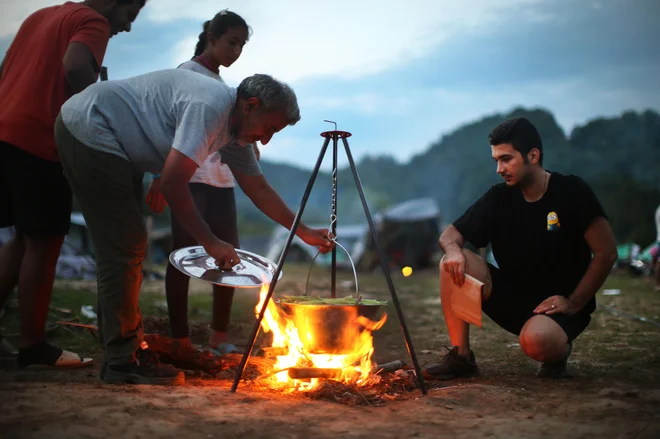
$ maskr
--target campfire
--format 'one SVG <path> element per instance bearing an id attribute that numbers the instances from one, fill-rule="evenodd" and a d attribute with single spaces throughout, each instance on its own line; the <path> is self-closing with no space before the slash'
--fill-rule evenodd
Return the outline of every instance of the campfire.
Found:
<path id="1" fill-rule="evenodd" d="M 347 297 L 346 304 L 315 304 L 311 302 L 288 303 L 291 298 L 284 297 L 276 301 L 269 301 L 261 326 L 265 333 L 272 335 L 272 345 L 263 350 L 276 359 L 273 369 L 264 379 L 271 388 L 292 392 L 299 391 L 306 392 L 318 389 L 323 380 L 330 380 L 345 384 L 361 387 L 377 384 L 381 378 L 372 362 L 374 350 L 372 333 L 383 326 L 387 318 L 386 312 L 377 318 L 380 305 L 365 305 Z M 260 300 L 254 311 L 259 314 L 267 295 L 269 285 L 263 285 L 260 294 Z"/>
<path id="2" fill-rule="evenodd" d="M 321 133 L 325 140 L 315 167 L 290 230 L 286 245 L 277 264 L 256 254 L 238 249 L 242 262 L 230 270 L 220 270 L 202 246 L 187 247 L 170 253 L 170 263 L 188 275 L 214 284 L 242 288 L 261 287 L 260 300 L 255 309 L 257 316 L 243 355 L 227 354 L 218 359 L 185 353 L 175 342 L 156 339 L 149 341 L 149 345 L 157 344 L 170 356 L 169 360 L 199 366 L 205 372 L 217 377 L 223 373 L 232 372 L 234 380 L 230 391 L 235 393 L 242 379 L 246 384 L 278 391 L 283 390 L 314 398 L 331 397 L 337 401 L 353 403 L 359 397 L 367 404 L 382 403 L 384 399 L 398 399 L 403 392 L 420 389 L 423 395 L 427 394 L 421 370 L 385 258 L 378 244 L 378 238 L 347 140 L 351 133 L 337 130 L 336 122 L 326 121 L 335 125 L 335 130 Z M 357 270 L 349 252 L 337 239 L 337 156 L 339 139 L 343 144 L 378 254 L 396 314 L 414 370 L 400 360 L 376 366 L 372 362 L 374 349 L 372 332 L 383 327 L 387 315 L 377 316 L 385 302 L 363 300 L 358 286 Z M 331 255 L 331 302 L 301 303 L 300 298 L 306 298 L 311 269 L 308 273 L 305 293 L 292 301 L 282 297 L 273 301 L 273 294 L 278 281 L 282 275 L 282 268 L 308 199 L 331 140 L 333 153 L 332 192 L 332 204 L 327 239 L 334 243 Z M 338 248 L 344 251 L 351 264 L 355 281 L 355 296 L 336 300 L 336 252 Z M 260 330 L 272 337 L 270 345 L 261 349 L 265 356 L 252 353 Z M 412 268 L 406 266 L 403 271 L 404 276 L 412 275 Z M 321 250 L 312 260 L 312 267 Z"/>

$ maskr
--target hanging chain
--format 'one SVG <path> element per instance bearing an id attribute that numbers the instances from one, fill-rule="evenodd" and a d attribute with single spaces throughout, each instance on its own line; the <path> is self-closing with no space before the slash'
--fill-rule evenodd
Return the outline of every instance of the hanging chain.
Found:
<path id="1" fill-rule="evenodd" d="M 336 224 L 337 220 L 336 210 L 337 204 L 337 170 L 335 167 L 332 174 L 332 201 L 330 219 L 330 224 L 329 229 L 332 233 L 333 228 Z M 332 240 L 336 240 L 337 236 L 333 236 Z"/>

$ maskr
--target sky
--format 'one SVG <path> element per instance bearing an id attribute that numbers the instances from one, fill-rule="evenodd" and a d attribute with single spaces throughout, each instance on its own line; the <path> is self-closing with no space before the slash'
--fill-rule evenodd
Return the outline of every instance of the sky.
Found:
<path id="1" fill-rule="evenodd" d="M 614 117 L 626 111 L 660 110 L 660 25 L 660 2 L 653 0 L 352 0 L 320 1 L 316 0 L 149 0 L 130 31 L 110 40 L 105 61 L 111 81 L 171 67 L 191 58 L 203 22 L 225 7 L 241 15 L 253 31 L 240 59 L 231 68 L 221 70 L 222 77 L 233 87 L 252 73 L 268 73 L 292 86 L 298 97 L 303 120 L 277 134 L 262 150 L 262 158 L 307 168 L 314 166 L 323 141 L 319 134 L 333 127 L 323 120 L 337 121 L 339 129 L 353 133 L 349 143 L 356 160 L 366 156 L 390 155 L 403 163 L 461 125 L 497 113 L 504 113 L 518 106 L 549 109 L 568 135 L 573 127 L 598 117 Z M 22 20 L 38 8 L 60 3 L 48 0 L 4 0 L 0 26 L 0 54 L 5 52 Z M 330 167 L 330 153 L 323 166 Z M 340 166 L 346 162 L 340 153 Z"/>

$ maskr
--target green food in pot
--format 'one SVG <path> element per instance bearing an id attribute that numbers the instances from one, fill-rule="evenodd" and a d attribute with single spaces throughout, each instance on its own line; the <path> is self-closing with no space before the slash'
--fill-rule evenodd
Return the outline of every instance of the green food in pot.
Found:
<path id="1" fill-rule="evenodd" d="M 310 296 L 281 296 L 278 302 L 285 304 L 323 305 L 357 305 L 358 303 L 355 297 L 351 296 L 347 296 L 343 298 L 326 298 Z M 362 299 L 359 303 L 361 305 L 387 305 L 387 301 L 382 301 L 370 299 Z"/>

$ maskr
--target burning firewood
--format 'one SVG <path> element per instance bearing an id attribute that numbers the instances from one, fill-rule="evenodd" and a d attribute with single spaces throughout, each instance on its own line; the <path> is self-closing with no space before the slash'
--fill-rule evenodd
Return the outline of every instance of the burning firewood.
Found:
<path id="1" fill-rule="evenodd" d="M 227 368 L 223 361 L 222 357 L 216 357 L 208 351 L 201 351 L 189 346 L 182 346 L 178 340 L 160 335 L 156 334 L 144 335 L 145 340 L 151 349 L 157 353 L 163 363 L 171 364 L 178 368 L 189 370 L 199 370 L 214 375 Z"/>
<path id="2" fill-rule="evenodd" d="M 404 362 L 400 360 L 396 361 L 379 365 L 374 365 L 374 372 L 382 374 L 387 373 L 394 372 L 401 369 L 405 366 Z"/>
<path id="3" fill-rule="evenodd" d="M 157 353 L 163 363 L 171 364 L 180 369 L 195 371 L 201 371 L 217 377 L 220 372 L 230 370 L 238 366 L 242 358 L 242 354 L 228 354 L 221 356 L 216 356 L 207 350 L 201 351 L 189 346 L 183 346 L 178 340 L 158 334 L 147 334 L 144 337 L 149 347 Z M 273 361 L 268 359 L 256 357 L 251 357 L 249 363 L 252 373 L 249 374 L 254 377 L 261 375 L 267 370 L 272 369 L 273 365 Z"/>
<path id="4" fill-rule="evenodd" d="M 340 379 L 342 371 L 341 369 L 324 368 L 304 367 L 296 367 L 288 369 L 288 374 L 289 378 L 296 379 L 309 379 L 313 378 L 332 379 Z"/>
<path id="5" fill-rule="evenodd" d="M 263 352 L 264 356 L 269 357 L 285 356 L 289 354 L 289 350 L 288 347 L 262 347 L 261 349 Z"/>

